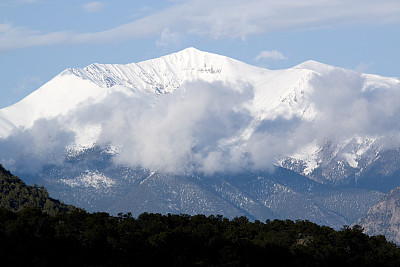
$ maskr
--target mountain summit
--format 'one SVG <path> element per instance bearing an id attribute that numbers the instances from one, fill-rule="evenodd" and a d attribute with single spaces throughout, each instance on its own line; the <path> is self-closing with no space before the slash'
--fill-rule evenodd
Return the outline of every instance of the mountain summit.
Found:
<path id="1" fill-rule="evenodd" d="M 125 65 L 113 64 L 93 64 L 81 69 L 75 68 L 67 69 L 33 93 L 18 103 L 7 108 L 0 110 L 0 118 L 6 122 L 1 125 L 4 130 L 0 130 L 0 136 L 6 137 L 12 128 L 22 127 L 27 128 L 31 127 L 34 121 L 43 118 L 51 118 L 65 114 L 72 110 L 89 99 L 96 101 L 102 99 L 115 90 L 125 90 L 129 89 L 132 93 L 141 92 L 156 94 L 164 94 L 173 92 L 179 88 L 185 83 L 197 80 L 209 82 L 219 81 L 232 83 L 239 82 L 246 82 L 258 88 L 267 81 L 271 83 L 286 80 L 286 84 L 277 87 L 273 84 L 276 88 L 275 90 L 288 90 L 293 84 L 307 76 L 308 70 L 298 66 L 293 69 L 283 71 L 272 71 L 252 66 L 227 57 L 200 51 L 194 48 L 188 48 L 176 53 L 147 61 Z M 261 95 L 254 99 L 272 97 L 271 92 L 266 92 L 268 96 Z M 274 97 L 281 97 L 286 92 L 275 92 Z M 287 79 L 280 79 L 282 75 L 286 75 Z M 270 98 L 269 104 L 273 102 Z"/>
<path id="2" fill-rule="evenodd" d="M 93 64 L 81 69 L 67 69 L 21 101 L 0 111 L 0 161 L 18 175 L 25 175 L 29 182 L 45 185 L 55 197 L 90 210 L 106 210 L 111 212 L 130 211 L 140 215 L 142 211 L 184 213 L 222 213 L 228 216 L 246 215 L 253 219 L 278 218 L 307 219 L 337 227 L 355 222 L 385 193 L 400 185 L 397 178 L 399 157 L 395 150 L 400 147 L 400 126 L 398 121 L 400 89 L 400 79 L 360 73 L 311 61 L 284 70 L 270 70 L 257 67 L 223 56 L 188 48 L 179 52 L 155 59 L 125 65 L 111 64 Z"/>

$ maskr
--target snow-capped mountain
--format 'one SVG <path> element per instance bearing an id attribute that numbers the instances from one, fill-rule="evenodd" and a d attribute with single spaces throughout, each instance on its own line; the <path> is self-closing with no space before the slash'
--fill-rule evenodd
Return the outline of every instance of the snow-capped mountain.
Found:
<path id="1" fill-rule="evenodd" d="M 397 162 L 400 158 L 395 152 L 400 145 L 399 105 L 400 79 L 355 72 L 311 61 L 283 70 L 270 70 L 257 67 L 226 57 L 189 48 L 182 51 L 156 59 L 126 65 L 108 64 L 94 64 L 82 69 L 68 69 L 16 104 L 0 110 L 0 162 L 32 183 L 43 184 L 49 188 L 51 194 L 66 202 L 83 206 L 89 210 L 130 211 L 136 214 L 144 211 L 196 213 L 221 213 L 228 216 L 245 215 L 255 219 L 278 218 L 302 218 L 337 227 L 354 222 L 366 213 L 382 194 L 400 185 Z M 387 171 L 377 170 L 378 166 L 384 166 Z"/>
<path id="2" fill-rule="evenodd" d="M 81 69 L 67 69 L 33 93 L 18 103 L 0 111 L 1 117 L 6 123 L 2 123 L 1 137 L 6 137 L 14 127 L 30 128 L 36 120 L 44 118 L 52 118 L 63 115 L 90 100 L 97 102 L 102 100 L 111 93 L 117 90 L 121 90 L 127 93 L 144 92 L 156 94 L 162 94 L 171 93 L 182 87 L 184 83 L 196 80 L 211 82 L 218 81 L 227 82 L 231 85 L 239 82 L 243 84 L 247 83 L 255 88 L 254 102 L 251 108 L 255 114 L 264 116 L 275 117 L 282 114 L 288 116 L 295 112 L 293 107 L 283 107 L 293 105 L 289 99 L 300 97 L 302 90 L 306 89 L 308 80 L 313 72 L 310 68 L 323 64 L 311 61 L 287 70 L 272 71 L 252 66 L 226 57 L 200 51 L 193 48 L 189 48 L 180 52 L 152 60 L 125 65 L 109 64 L 93 64 Z M 305 107 L 296 109 L 297 114 L 304 112 Z M 264 90 L 265 87 L 273 88 L 273 90 Z"/>

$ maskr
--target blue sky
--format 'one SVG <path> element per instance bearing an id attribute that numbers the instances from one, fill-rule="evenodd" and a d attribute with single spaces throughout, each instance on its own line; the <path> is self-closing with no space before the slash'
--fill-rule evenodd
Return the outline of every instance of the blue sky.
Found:
<path id="1" fill-rule="evenodd" d="M 116 0 L 112 1 L 44 0 L 0 0 L 0 108 L 13 104 L 35 90 L 65 69 L 71 67 L 83 67 L 95 62 L 124 64 L 158 57 L 192 46 L 201 50 L 225 55 L 255 65 L 272 69 L 288 68 L 310 59 L 336 66 L 379 75 L 400 77 L 400 0 L 279 0 L 250 0 L 246 1 L 228 0 L 192 0 L 146 1 Z"/>

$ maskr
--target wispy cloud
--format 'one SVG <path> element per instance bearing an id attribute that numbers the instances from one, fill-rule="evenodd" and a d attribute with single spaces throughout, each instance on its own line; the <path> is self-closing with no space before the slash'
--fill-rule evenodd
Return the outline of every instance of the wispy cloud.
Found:
<path id="1" fill-rule="evenodd" d="M 42 84 L 42 82 L 39 77 L 29 75 L 29 76 L 24 77 L 23 80 L 18 83 L 16 88 L 13 89 L 13 92 L 20 94 L 32 91 L 32 89 L 36 89 L 38 85 Z M 33 87 L 35 88 L 30 88 Z"/>
<path id="2" fill-rule="evenodd" d="M 97 12 L 103 9 L 104 8 L 104 4 L 100 2 L 90 2 L 83 5 L 84 10 L 89 13 L 92 13 Z"/>
<path id="3" fill-rule="evenodd" d="M 0 25 L 0 51 L 5 51 L 27 47 L 38 46 L 51 45 L 66 42 L 75 36 L 71 34 L 66 32 L 55 32 L 44 34 L 37 32 L 25 27 L 21 27 L 15 26 L 10 23 L 4 23 Z"/>
<path id="4" fill-rule="evenodd" d="M 208 0 L 176 1 L 163 10 L 114 28 L 99 32 L 75 33 L 66 36 L 64 31 L 45 33 L 27 29 L 22 32 L 20 27 L 13 27 L 14 35 L 7 32 L 0 33 L 0 50 L 7 50 L 24 47 L 61 43 L 74 44 L 96 42 L 107 42 L 158 36 L 166 29 L 175 34 L 186 35 L 194 35 L 217 39 L 226 39 L 245 38 L 252 35 L 269 33 L 274 31 L 287 30 L 312 29 L 323 27 L 364 24 L 400 23 L 400 2 L 392 0 L 384 0 L 380 1 L 364 0 L 345 1 L 337 0 L 326 1 L 308 0 L 302 0 L 294 2 L 290 0 L 275 1 L 269 0 L 264 1 L 256 0 L 245 1 L 231 0 L 212 1 Z M 87 10 L 94 11 L 102 6 L 100 2 L 90 2 Z"/>
<path id="5" fill-rule="evenodd" d="M 43 0 L 15 0 L 11 2 L 18 3 L 34 3 L 43 2 Z"/>
<path id="6" fill-rule="evenodd" d="M 159 46 L 166 46 L 175 44 L 179 43 L 179 42 L 181 38 L 180 34 L 176 32 L 172 32 L 167 28 L 162 31 L 159 41 L 158 39 L 156 43 Z"/>
<path id="7" fill-rule="evenodd" d="M 282 52 L 275 50 L 267 51 L 269 50 L 263 50 L 265 51 L 261 51 L 256 57 L 255 60 L 257 60 L 257 61 L 270 59 L 277 60 L 285 60 L 288 58 L 282 54 Z"/>
<path id="8" fill-rule="evenodd" d="M 369 63 L 361 62 L 354 70 L 358 72 L 365 72 L 375 63 L 371 62 Z"/>

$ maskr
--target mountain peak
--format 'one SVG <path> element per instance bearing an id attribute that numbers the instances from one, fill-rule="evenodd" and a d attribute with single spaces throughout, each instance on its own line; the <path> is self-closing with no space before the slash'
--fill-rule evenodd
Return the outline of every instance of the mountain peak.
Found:
<path id="1" fill-rule="evenodd" d="M 208 52 L 203 51 L 193 47 L 190 47 L 183 49 L 177 52 L 165 56 L 163 57 L 167 57 L 173 55 L 185 55 L 196 56 L 209 55 L 213 55 L 219 57 L 223 57 L 223 56 L 216 54 Z"/>
<path id="2" fill-rule="evenodd" d="M 296 114 L 310 114 L 303 111 L 307 109 L 307 103 L 301 100 L 308 87 L 307 82 L 312 73 L 325 74 L 337 68 L 312 60 L 307 61 L 286 70 L 270 70 L 250 65 L 228 57 L 199 50 L 193 47 L 189 47 L 175 53 L 137 63 L 123 64 L 104 64 L 94 63 L 84 68 L 75 68 L 67 69 L 27 97 L 11 107 L 0 110 L 0 137 L 8 136 L 13 128 L 24 127 L 31 127 L 36 119 L 43 118 L 53 118 L 61 114 L 66 114 L 89 99 L 96 101 L 105 98 L 111 91 L 121 89 L 128 94 L 132 92 L 145 92 L 159 95 L 173 92 L 187 82 L 199 80 L 207 82 L 221 82 L 233 85 L 250 84 L 254 89 L 254 109 L 263 116 L 273 118 L 286 112 L 291 115 Z M 386 78 L 367 76 L 369 84 L 377 84 L 387 86 L 398 82 L 398 80 L 390 80 Z"/>
<path id="3" fill-rule="evenodd" d="M 159 94 L 169 93 L 180 87 L 184 81 L 203 80 L 207 81 L 224 80 L 238 80 L 242 74 L 248 74 L 257 69 L 261 69 L 233 59 L 228 57 L 202 51 L 192 47 L 190 47 L 177 52 L 157 58 L 144 61 L 137 63 L 131 63 L 126 65 L 116 64 L 101 64 L 95 63 L 81 69 L 69 69 L 67 72 L 83 79 L 88 80 L 103 88 L 109 88 L 118 85 L 123 85 L 135 91 L 142 91 Z"/>
<path id="4" fill-rule="evenodd" d="M 336 68 L 336 67 L 323 63 L 313 60 L 308 60 L 304 62 L 294 67 L 294 68 L 301 69 L 307 69 L 318 73 L 330 71 Z"/>
<path id="5" fill-rule="evenodd" d="M 177 52 L 178 53 L 182 52 L 197 53 L 207 53 L 205 52 L 200 50 L 193 47 L 189 47 L 187 48 L 186 48 L 182 50 Z"/>
<path id="6" fill-rule="evenodd" d="M 153 64 L 159 61 L 166 61 L 172 64 L 182 64 L 189 65 L 185 67 L 195 67 L 210 63 L 211 62 L 215 63 L 219 63 L 224 60 L 228 60 L 235 61 L 225 56 L 223 56 L 218 54 L 207 52 L 199 50 L 193 47 L 189 47 L 174 53 L 160 57 L 161 58 L 152 59 L 142 62 L 136 64 L 143 64 L 144 62 Z"/>

